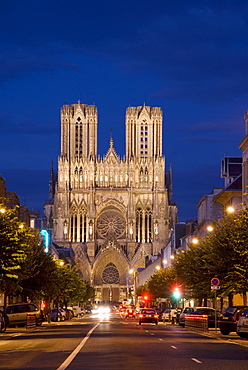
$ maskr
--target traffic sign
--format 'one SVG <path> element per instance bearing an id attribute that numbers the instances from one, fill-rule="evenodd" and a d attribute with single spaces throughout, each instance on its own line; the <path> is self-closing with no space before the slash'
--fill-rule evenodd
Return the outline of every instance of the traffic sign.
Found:
<path id="1" fill-rule="evenodd" d="M 213 286 L 217 286 L 221 283 L 220 282 L 218 278 L 213 278 L 211 281 L 211 285 Z"/>
<path id="2" fill-rule="evenodd" d="M 220 289 L 220 286 L 213 286 L 212 284 L 211 289 L 216 290 Z"/>

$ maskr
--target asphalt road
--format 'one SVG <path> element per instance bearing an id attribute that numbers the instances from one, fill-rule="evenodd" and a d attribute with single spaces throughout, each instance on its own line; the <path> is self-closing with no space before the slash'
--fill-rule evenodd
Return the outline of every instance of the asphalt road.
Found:
<path id="1" fill-rule="evenodd" d="M 163 369 L 170 370 L 177 369 L 198 369 L 219 370 L 248 369 L 248 339 L 240 340 L 235 336 L 224 337 L 220 335 L 207 336 L 191 332 L 183 328 L 169 324 L 159 323 L 159 325 L 147 324 L 137 325 L 136 319 L 124 319 L 118 314 L 113 314 L 100 320 L 97 316 L 87 315 L 81 319 L 74 319 L 69 322 L 45 324 L 35 330 L 15 329 L 8 329 L 6 333 L 0 334 L 0 369 L 66 370 L 98 370 L 102 369 L 111 370 L 134 369 L 138 370 Z"/>

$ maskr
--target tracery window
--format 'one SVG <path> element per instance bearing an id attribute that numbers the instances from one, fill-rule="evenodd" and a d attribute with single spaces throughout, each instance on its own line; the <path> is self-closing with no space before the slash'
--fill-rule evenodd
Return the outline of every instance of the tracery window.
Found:
<path id="1" fill-rule="evenodd" d="M 124 234 L 126 226 L 125 218 L 122 216 L 120 212 L 113 210 L 107 210 L 103 212 L 102 212 L 97 221 L 97 230 L 99 234 L 102 238 L 105 238 L 110 235 L 117 236 L 115 237 L 120 238 Z"/>
<path id="2" fill-rule="evenodd" d="M 102 282 L 106 284 L 115 284 L 119 283 L 119 272 L 115 265 L 113 263 L 109 263 L 105 268 L 102 274 Z"/>

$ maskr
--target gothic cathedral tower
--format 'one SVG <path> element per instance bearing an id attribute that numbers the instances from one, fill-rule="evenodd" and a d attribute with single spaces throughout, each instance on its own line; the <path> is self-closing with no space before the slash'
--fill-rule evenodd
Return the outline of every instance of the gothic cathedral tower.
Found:
<path id="1" fill-rule="evenodd" d="M 170 183 L 166 188 L 165 159 L 162 154 L 162 113 L 161 108 L 148 106 L 130 107 L 126 109 L 126 156 L 122 159 L 116 154 L 112 137 L 106 154 L 102 159 L 97 153 L 97 127 L 98 123 L 97 108 L 93 105 L 79 103 L 63 106 L 61 112 L 61 152 L 58 162 L 58 181 L 54 197 L 53 216 L 53 242 L 62 247 L 67 248 L 71 247 L 75 255 L 75 261 L 85 280 L 89 281 L 96 289 L 96 301 L 119 301 L 126 297 L 129 269 L 144 268 L 148 259 L 158 254 L 165 245 L 170 235 L 170 231 L 176 219 L 176 206 L 171 203 Z"/>

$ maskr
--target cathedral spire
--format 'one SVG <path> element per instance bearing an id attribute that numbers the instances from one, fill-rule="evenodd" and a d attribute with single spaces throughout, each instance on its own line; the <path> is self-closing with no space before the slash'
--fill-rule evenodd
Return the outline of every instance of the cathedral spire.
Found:
<path id="1" fill-rule="evenodd" d="M 113 148 L 114 143 L 112 137 L 112 126 L 110 129 L 110 142 L 109 147 L 112 148 Z"/>

